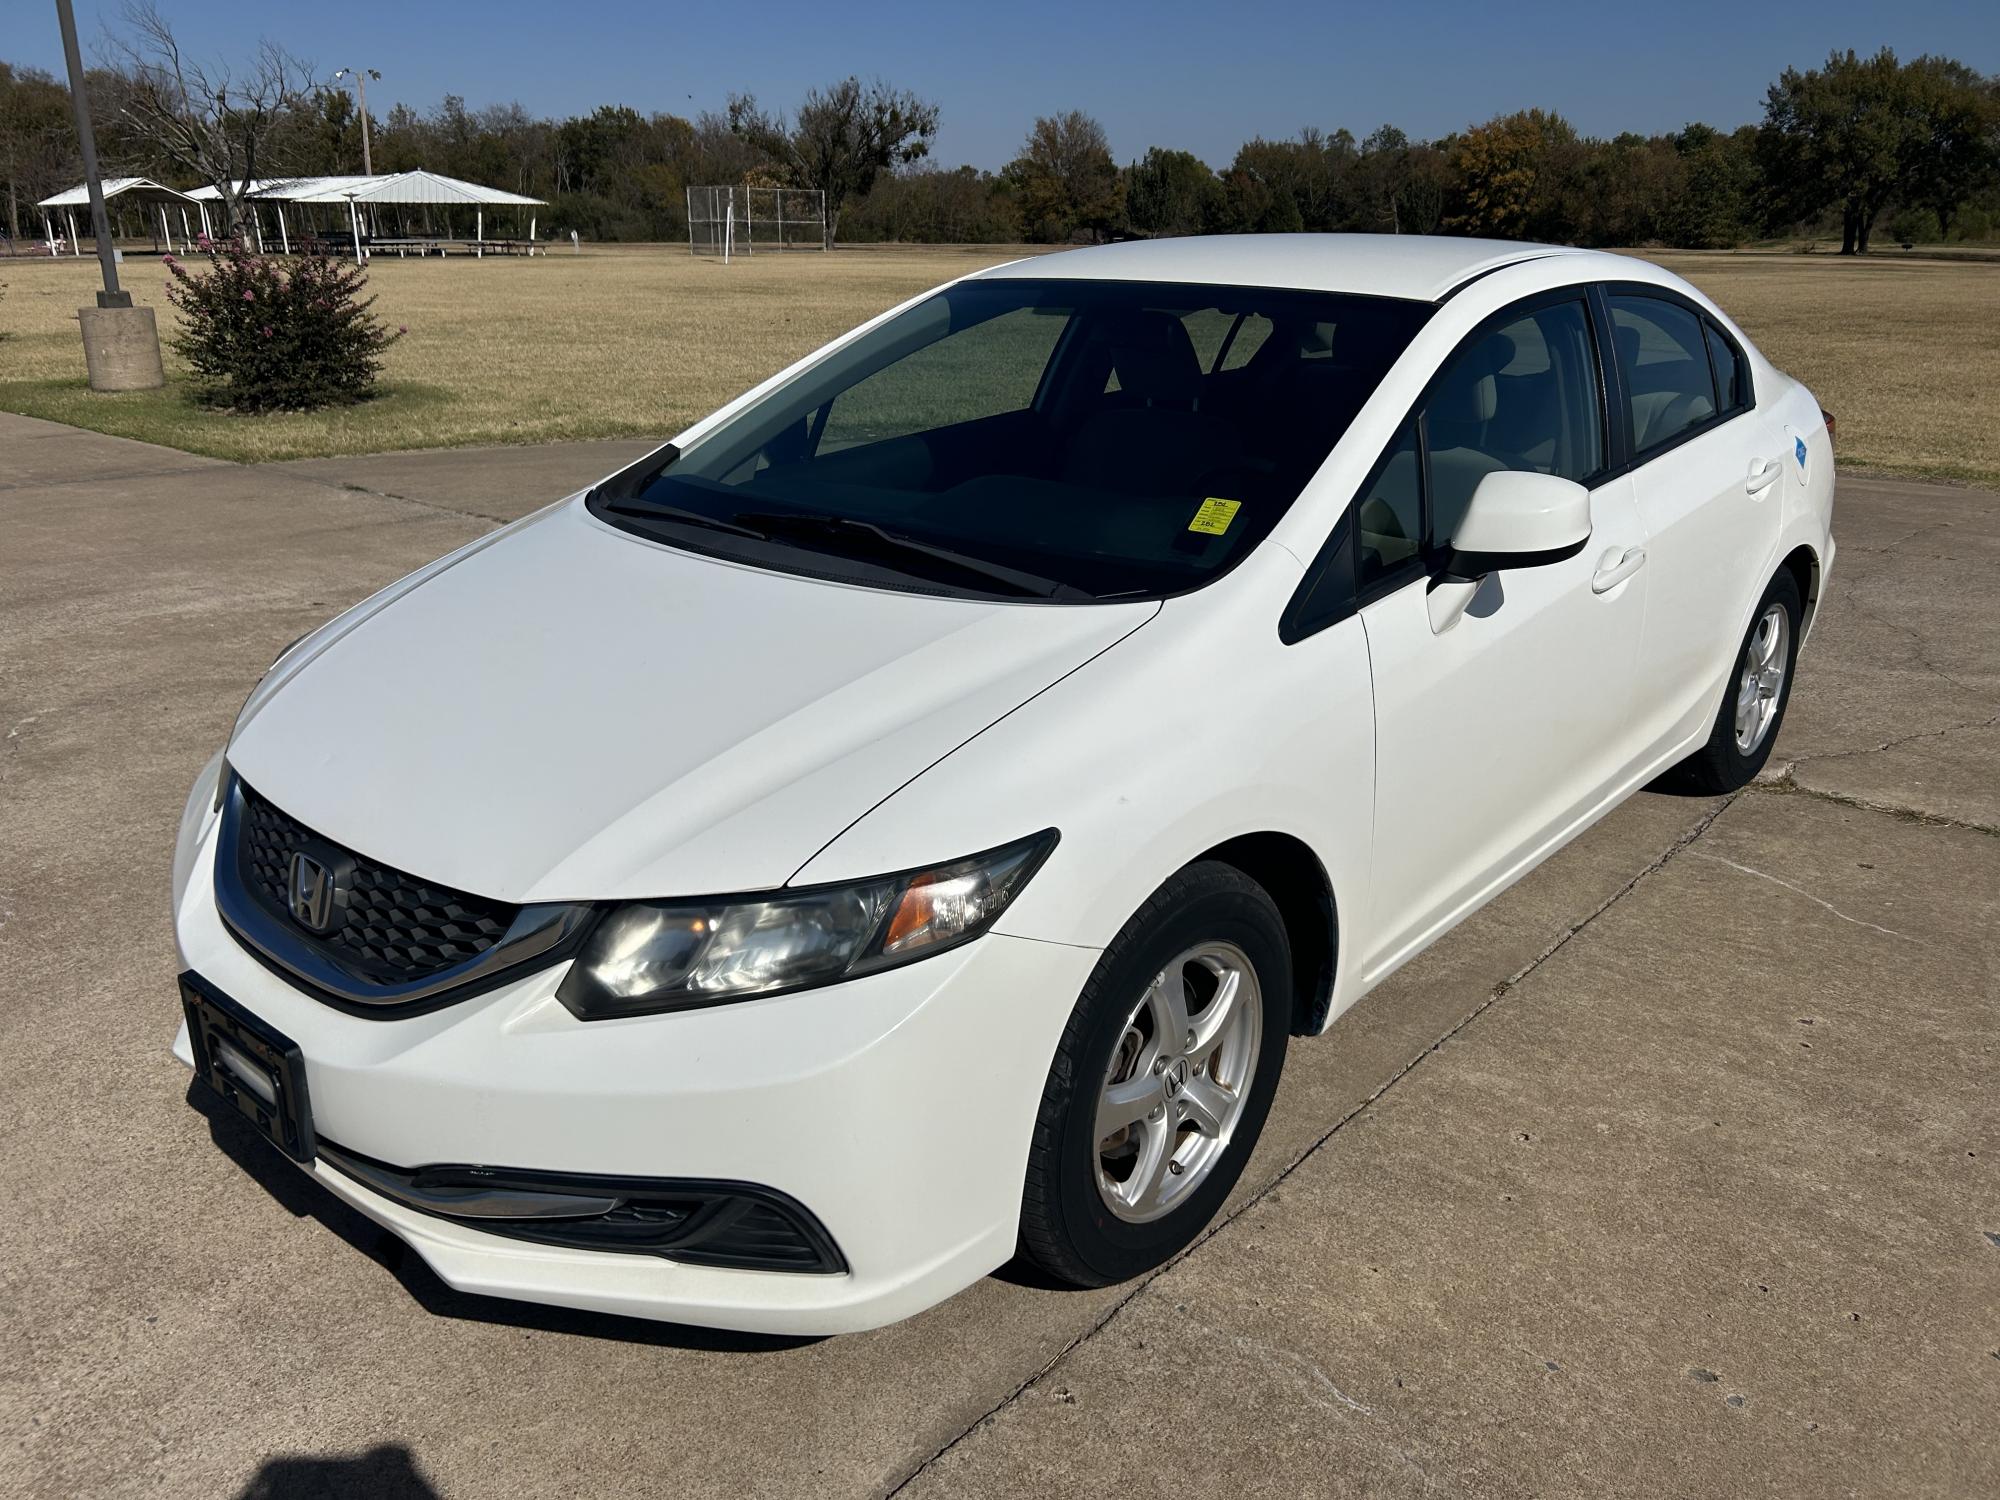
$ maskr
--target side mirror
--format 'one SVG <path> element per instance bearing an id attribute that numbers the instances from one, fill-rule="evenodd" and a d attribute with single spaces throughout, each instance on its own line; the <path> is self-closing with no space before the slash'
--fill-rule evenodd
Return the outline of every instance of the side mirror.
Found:
<path id="1" fill-rule="evenodd" d="M 1562 561 L 1579 553 L 1588 541 L 1591 529 L 1589 493 L 1582 485 L 1567 479 L 1531 471 L 1502 470 L 1486 474 L 1478 484 L 1451 541 L 1454 557 L 1451 571 L 1463 577 L 1513 567 L 1534 566 Z"/>
<path id="2" fill-rule="evenodd" d="M 1574 481 L 1532 471 L 1494 471 L 1481 479 L 1451 540 L 1452 553 L 1445 572 L 1432 586 L 1427 602 L 1433 633 L 1441 634 L 1454 627 L 1483 588 L 1498 589 L 1500 570 L 1551 564 L 1579 555 L 1589 539 L 1591 527 L 1589 492 Z"/>

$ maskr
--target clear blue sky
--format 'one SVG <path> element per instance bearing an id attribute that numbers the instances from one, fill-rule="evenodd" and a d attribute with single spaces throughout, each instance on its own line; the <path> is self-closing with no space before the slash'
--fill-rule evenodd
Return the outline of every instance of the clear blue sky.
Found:
<path id="1" fill-rule="evenodd" d="M 1286 137 L 1307 125 L 1365 133 L 1386 120 L 1428 137 L 1528 104 L 1556 108 L 1587 134 L 1667 130 L 1697 118 L 1727 129 L 1760 118 L 1764 88 L 1787 65 L 1814 66 L 1834 47 L 1953 55 L 1986 73 L 2000 72 L 2000 3 L 1989 0 L 1702 0 L 1648 4 L 1452 0 L 1383 4 L 1070 0 L 973 6 L 881 0 L 648 3 L 632 0 L 417 0 L 299 5 L 239 0 L 157 0 L 198 55 L 240 55 L 265 35 L 320 67 L 373 66 L 385 75 L 369 99 L 377 116 L 398 100 L 428 110 L 450 91 L 477 105 L 518 100 L 535 114 L 565 115 L 608 103 L 687 114 L 721 106 L 733 89 L 788 109 L 807 88 L 853 73 L 887 78 L 943 105 L 936 160 L 997 168 L 1013 155 L 1034 116 L 1080 106 L 1099 117 L 1121 162 L 1157 143 L 1191 150 L 1220 167 L 1248 136 Z M 53 0 L 8 0 L 0 57 L 62 72 Z M 120 0 L 75 0 L 86 55 Z"/>

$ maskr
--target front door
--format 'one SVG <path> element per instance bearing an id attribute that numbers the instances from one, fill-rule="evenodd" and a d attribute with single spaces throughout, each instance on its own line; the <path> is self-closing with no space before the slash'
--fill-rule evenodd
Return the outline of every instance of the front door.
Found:
<path id="1" fill-rule="evenodd" d="M 1490 895 L 1620 789 L 1641 749 L 1632 722 L 1637 667 L 1651 571 L 1630 477 L 1602 478 L 1611 463 L 1599 366 L 1583 294 L 1501 314 L 1470 337 L 1442 371 L 1417 421 L 1358 502 L 1357 567 L 1376 708 L 1377 767 L 1368 953 L 1363 955 L 1364 980 L 1372 983 Z M 1575 479 L 1591 489 L 1592 535 L 1581 553 L 1565 561 L 1489 573 L 1463 616 L 1440 631 L 1432 604 L 1435 568 L 1482 475 L 1500 469 L 1529 469 Z"/>

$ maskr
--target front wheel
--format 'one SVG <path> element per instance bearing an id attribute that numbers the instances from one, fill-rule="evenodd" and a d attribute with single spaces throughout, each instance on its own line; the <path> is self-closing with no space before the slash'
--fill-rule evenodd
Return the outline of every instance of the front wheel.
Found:
<path id="1" fill-rule="evenodd" d="M 1240 1175 L 1264 1124 L 1282 1066 L 1290 1013 L 1291 963 L 1283 922 L 1268 893 L 1233 867 L 1205 861 L 1178 873 L 1147 901 L 1102 955 L 1069 1019 L 1045 1086 L 1028 1165 L 1021 1230 L 1022 1247 L 1047 1273 L 1075 1285 L 1096 1286 L 1122 1281 L 1159 1265 L 1190 1243 L 1211 1220 Z"/>
<path id="2" fill-rule="evenodd" d="M 1675 769 L 1697 790 L 1724 794 L 1749 784 L 1768 761 L 1789 700 L 1803 610 L 1797 581 L 1788 570 L 1780 570 L 1769 583 L 1752 619 L 1707 744 Z"/>

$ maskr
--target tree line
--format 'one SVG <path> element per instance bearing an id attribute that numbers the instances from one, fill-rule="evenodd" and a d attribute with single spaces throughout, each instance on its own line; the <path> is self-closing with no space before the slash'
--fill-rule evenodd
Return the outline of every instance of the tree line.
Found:
<path id="1" fill-rule="evenodd" d="M 825 192 L 829 241 L 1084 243 L 1135 236 L 1312 230 L 1467 234 L 1596 245 L 1726 248 L 1757 239 L 1839 233 L 1843 253 L 1866 253 L 1883 230 L 1901 243 L 1985 239 L 2000 232 L 2000 80 L 1946 57 L 1900 60 L 1887 48 L 1871 56 L 1835 51 L 1821 67 L 1787 69 L 1766 91 L 1762 122 L 1725 132 L 1697 122 L 1675 132 L 1588 137 L 1555 111 L 1529 107 L 1426 141 L 1387 124 L 1363 136 L 1308 127 L 1289 140 L 1250 139 L 1220 171 L 1186 150 L 1155 145 L 1120 166 L 1100 123 L 1081 109 L 1034 120 L 1014 160 L 997 172 L 937 166 L 930 157 L 942 110 L 915 92 L 849 78 L 810 92 L 788 113 L 768 110 L 747 94 L 693 118 L 612 104 L 560 120 L 535 116 L 517 103 L 472 109 L 456 94 L 425 112 L 400 103 L 369 120 L 377 172 L 423 167 L 549 200 L 545 229 L 597 240 L 670 240 L 685 237 L 687 185 L 803 186 Z M 245 176 L 338 174 L 361 170 L 361 120 L 353 96 L 274 46 L 234 71 L 189 61 L 157 11 L 138 5 L 86 80 L 107 172 L 132 172 L 183 187 Z M 37 225 L 33 201 L 74 184 L 79 174 L 66 88 L 49 74 L 0 62 L 0 156 L 11 233 Z"/>

